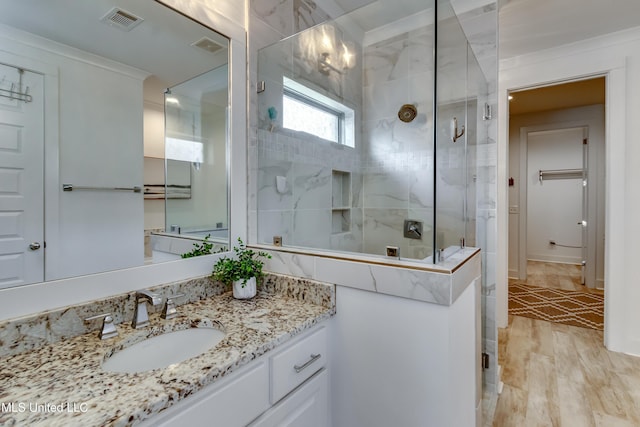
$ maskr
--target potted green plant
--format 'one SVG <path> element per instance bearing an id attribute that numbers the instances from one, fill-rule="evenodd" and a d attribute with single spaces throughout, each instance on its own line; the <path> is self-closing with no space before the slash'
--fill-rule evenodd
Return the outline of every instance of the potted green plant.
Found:
<path id="1" fill-rule="evenodd" d="M 193 248 L 191 251 L 181 254 L 181 258 L 187 258 L 211 254 L 213 247 L 213 243 L 209 242 L 210 234 L 206 235 L 202 242 L 193 244 Z"/>
<path id="2" fill-rule="evenodd" d="M 262 270 L 264 263 L 261 258 L 272 258 L 269 254 L 265 252 L 248 249 L 241 239 L 238 237 L 238 245 L 233 248 L 235 255 L 233 258 L 227 257 L 220 258 L 214 266 L 212 274 L 212 278 L 233 287 L 233 296 L 238 299 L 249 299 L 255 296 L 257 291 L 257 283 L 261 283 L 263 276 Z"/>

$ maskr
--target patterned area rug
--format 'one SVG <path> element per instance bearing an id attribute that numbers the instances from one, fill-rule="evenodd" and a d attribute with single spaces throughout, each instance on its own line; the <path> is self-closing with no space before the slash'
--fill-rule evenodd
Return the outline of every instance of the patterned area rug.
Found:
<path id="1" fill-rule="evenodd" d="M 604 295 L 599 294 L 531 286 L 516 284 L 509 284 L 509 314 L 592 329 L 603 330 L 604 322 L 603 318 L 604 308 Z"/>

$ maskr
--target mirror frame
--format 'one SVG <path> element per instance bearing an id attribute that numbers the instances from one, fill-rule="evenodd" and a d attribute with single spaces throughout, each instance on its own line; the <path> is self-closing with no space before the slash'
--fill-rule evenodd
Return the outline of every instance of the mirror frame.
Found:
<path id="1" fill-rule="evenodd" d="M 171 282 L 209 275 L 215 260 L 230 252 L 226 252 L 100 273 L 4 289 L 0 290 L 0 321 L 52 309 L 81 303 Z M 181 0 L 155 0 L 160 4 L 229 38 L 229 89 L 230 103 L 227 169 L 229 204 L 229 236 L 231 245 L 240 237 L 246 242 L 247 224 L 247 64 L 246 28 L 217 12 L 208 8 L 202 3 L 179 4 Z M 57 156 L 50 156 L 55 158 L 55 170 L 59 170 Z"/>

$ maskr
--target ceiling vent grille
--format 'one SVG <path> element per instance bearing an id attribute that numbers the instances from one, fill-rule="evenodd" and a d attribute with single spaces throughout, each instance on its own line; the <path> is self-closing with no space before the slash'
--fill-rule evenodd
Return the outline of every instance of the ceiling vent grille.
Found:
<path id="1" fill-rule="evenodd" d="M 118 8 L 113 8 L 105 15 L 100 19 L 100 21 L 109 25 L 120 29 L 124 31 L 129 31 L 141 23 L 144 19 L 141 18 L 131 13 Z"/>
<path id="2" fill-rule="evenodd" d="M 199 40 L 193 43 L 192 42 L 192 46 L 202 49 L 210 53 L 215 53 L 220 50 L 224 48 L 223 46 L 211 39 L 207 37 L 204 37 Z"/>

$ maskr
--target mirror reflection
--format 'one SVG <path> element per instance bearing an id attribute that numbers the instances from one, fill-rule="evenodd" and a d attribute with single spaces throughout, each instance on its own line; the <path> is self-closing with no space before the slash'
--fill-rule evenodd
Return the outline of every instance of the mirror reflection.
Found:
<path id="1" fill-rule="evenodd" d="M 229 39 L 155 1 L 73 0 L 0 0 L 3 12 L 0 16 L 0 289 L 177 259 L 208 235 L 216 250 L 228 246 L 227 136 L 229 104 L 228 73 Z"/>

